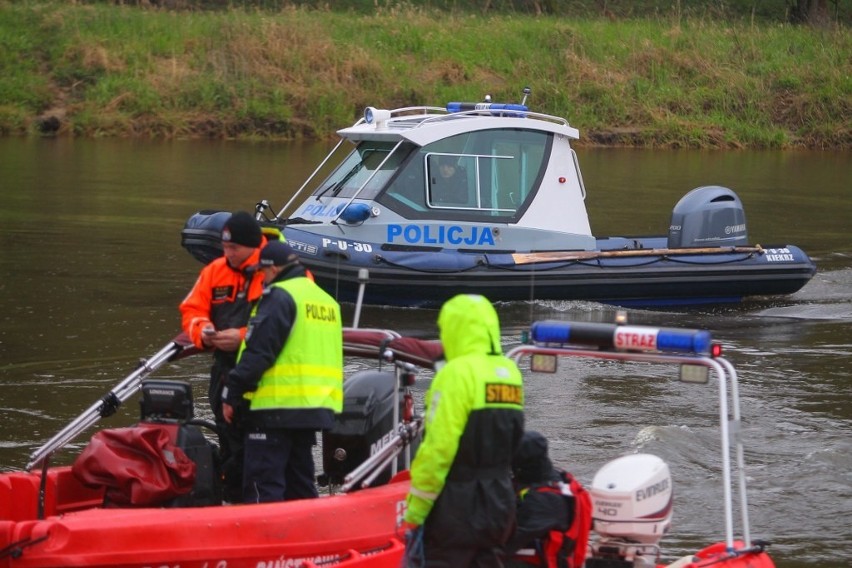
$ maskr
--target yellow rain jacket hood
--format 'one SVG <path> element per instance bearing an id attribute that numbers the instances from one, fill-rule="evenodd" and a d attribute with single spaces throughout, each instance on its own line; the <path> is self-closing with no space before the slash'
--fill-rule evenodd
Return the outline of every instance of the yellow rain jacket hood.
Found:
<path id="1" fill-rule="evenodd" d="M 485 297 L 476 295 L 459 295 L 446 302 L 440 312 L 438 322 L 441 340 L 447 362 L 463 355 L 478 354 L 488 354 L 497 355 L 502 354 L 500 329 L 498 316 L 492 304 Z"/>

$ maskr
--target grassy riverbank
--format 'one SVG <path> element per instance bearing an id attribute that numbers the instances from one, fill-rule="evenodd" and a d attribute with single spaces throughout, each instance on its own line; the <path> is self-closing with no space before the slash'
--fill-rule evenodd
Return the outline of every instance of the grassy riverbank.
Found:
<path id="1" fill-rule="evenodd" d="M 171 138 L 198 137 L 250 139 L 321 138 L 350 123 L 369 105 L 387 108 L 479 99 L 487 93 L 496 101 L 518 102 L 524 85 L 533 88 L 529 104 L 535 110 L 564 116 L 581 131 L 582 143 L 662 147 L 765 148 L 852 148 L 852 34 L 846 29 L 820 30 L 804 27 L 669 16 L 635 20 L 569 19 L 552 17 L 456 15 L 412 8 L 361 15 L 291 9 L 271 13 L 248 10 L 175 12 L 100 4 L 83 6 L 59 1 L 0 2 L 0 135 L 133 136 Z"/>

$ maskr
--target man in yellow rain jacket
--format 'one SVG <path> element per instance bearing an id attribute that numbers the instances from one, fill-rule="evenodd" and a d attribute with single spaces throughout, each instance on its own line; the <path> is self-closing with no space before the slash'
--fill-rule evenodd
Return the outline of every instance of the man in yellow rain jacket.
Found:
<path id="1" fill-rule="evenodd" d="M 446 567 L 498 567 L 502 565 L 502 548 L 512 533 L 515 516 L 515 497 L 511 477 L 512 459 L 523 435 L 523 387 L 521 374 L 514 362 L 502 355 L 499 320 L 495 310 L 486 298 L 476 295 L 459 295 L 446 302 L 440 311 L 438 325 L 447 363 L 435 376 L 426 398 L 425 435 L 411 468 L 411 487 L 407 500 L 405 521 L 409 530 L 406 556 L 409 566 Z"/>

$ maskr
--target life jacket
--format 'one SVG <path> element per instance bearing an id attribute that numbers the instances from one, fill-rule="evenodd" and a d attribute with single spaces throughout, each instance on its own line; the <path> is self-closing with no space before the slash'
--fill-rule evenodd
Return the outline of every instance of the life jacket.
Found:
<path id="1" fill-rule="evenodd" d="M 545 484 L 531 486 L 528 490 L 546 493 L 556 493 L 573 500 L 573 518 L 570 527 L 565 531 L 551 530 L 539 548 L 540 558 L 528 557 L 522 558 L 525 562 L 549 568 L 581 568 L 585 560 L 590 531 L 592 524 L 592 504 L 590 494 L 571 474 L 563 470 L 558 470 L 560 480 Z"/>
<path id="2" fill-rule="evenodd" d="M 342 376 L 343 360 L 339 344 L 342 333 L 340 307 L 334 299 L 306 277 L 296 277 L 270 284 L 289 293 L 294 299 L 298 312 L 285 345 L 274 364 L 261 377 L 256 390 L 243 396 L 251 401 L 250 410 L 286 409 L 291 410 L 325 408 L 337 413 L 342 411 Z M 263 296 L 252 311 L 252 318 L 264 300 Z M 246 346 L 245 340 L 239 351 L 240 357 Z"/>

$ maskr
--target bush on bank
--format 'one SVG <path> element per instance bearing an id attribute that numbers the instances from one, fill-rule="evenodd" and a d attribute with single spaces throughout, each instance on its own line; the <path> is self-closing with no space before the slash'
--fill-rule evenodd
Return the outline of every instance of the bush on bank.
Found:
<path id="1" fill-rule="evenodd" d="M 661 147 L 852 148 L 852 73 L 850 33 L 840 25 L 827 29 L 671 14 L 648 18 L 626 19 L 451 13 L 410 6 L 388 8 L 368 14 L 287 7 L 274 11 L 243 8 L 209 11 L 176 11 L 104 4 L 76 5 L 55 0 L 0 4 L 0 134 L 15 135 L 136 136 L 164 138 L 202 137 L 248 139 L 324 138 L 356 119 L 366 105 L 390 108 L 423 104 L 440 106 L 451 100 L 478 100 L 489 93 L 495 101 L 519 101 L 524 86 L 533 88 L 528 102 L 533 110 L 564 116 L 580 130 L 583 143 Z"/>

